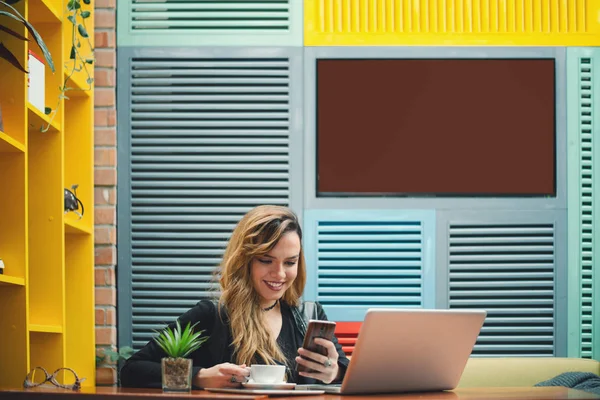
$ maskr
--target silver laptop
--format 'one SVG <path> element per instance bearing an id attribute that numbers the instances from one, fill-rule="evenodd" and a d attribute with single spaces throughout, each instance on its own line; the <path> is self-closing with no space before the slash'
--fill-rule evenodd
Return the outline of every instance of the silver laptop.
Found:
<path id="1" fill-rule="evenodd" d="M 358 336 L 348 369 L 341 385 L 325 385 L 321 384 L 297 385 L 295 390 L 324 390 L 328 393 L 351 394 L 391 393 L 451 390 L 457 386 L 485 319 L 486 310 L 438 310 L 416 309 L 377 309 L 373 308 L 368 310 Z"/>

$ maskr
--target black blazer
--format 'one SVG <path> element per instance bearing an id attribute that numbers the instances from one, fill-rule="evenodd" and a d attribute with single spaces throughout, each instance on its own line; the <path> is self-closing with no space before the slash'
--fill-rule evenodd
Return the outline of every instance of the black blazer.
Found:
<path id="1" fill-rule="evenodd" d="M 232 338 L 228 317 L 224 307 L 221 308 L 221 316 L 219 317 L 216 302 L 211 300 L 202 300 L 179 318 L 180 323 L 184 328 L 190 321 L 192 325 L 198 322 L 195 331 L 204 330 L 203 336 L 209 336 L 208 340 L 197 350 L 189 356 L 193 361 L 193 377 L 203 368 L 209 368 L 215 365 L 228 362 L 233 362 L 233 354 L 231 346 Z M 120 372 L 121 386 L 126 387 L 149 388 L 161 388 L 161 359 L 167 355 L 153 339 L 152 340 L 127 360 Z M 306 322 L 307 318 L 326 320 L 326 314 L 319 303 L 313 303 L 316 307 L 312 314 L 306 315 L 304 304 L 299 307 L 290 307 L 293 317 L 294 331 L 297 343 L 302 343 L 306 329 Z M 339 354 L 338 364 L 341 372 L 340 379 L 345 375 L 349 362 L 335 336 L 333 342 Z M 316 383 L 314 379 L 299 377 L 301 383 Z M 168 325 L 174 330 L 175 323 Z M 307 302 L 307 306 L 313 305 Z M 309 316 L 316 314 L 316 317 Z"/>

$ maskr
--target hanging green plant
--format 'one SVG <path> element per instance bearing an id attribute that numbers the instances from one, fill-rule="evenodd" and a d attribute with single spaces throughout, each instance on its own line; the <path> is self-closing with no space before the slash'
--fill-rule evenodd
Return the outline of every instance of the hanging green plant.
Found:
<path id="1" fill-rule="evenodd" d="M 50 122 L 46 127 L 42 127 L 42 132 L 48 131 L 52 122 L 56 115 L 63 99 L 68 100 L 65 92 L 76 90 L 91 90 L 94 81 L 89 69 L 95 63 L 94 52 L 87 29 L 86 23 L 91 15 L 91 11 L 82 9 L 82 3 L 89 6 L 92 0 L 69 0 L 67 4 L 67 19 L 71 24 L 71 46 L 69 59 L 65 64 L 66 74 L 62 85 L 59 87 L 60 91 L 56 108 L 46 107 L 45 114 L 49 115 Z M 67 86 L 74 74 L 83 70 L 86 78 L 87 88 L 76 88 Z M 83 39 L 89 44 L 89 54 L 81 54 L 81 45 Z"/>

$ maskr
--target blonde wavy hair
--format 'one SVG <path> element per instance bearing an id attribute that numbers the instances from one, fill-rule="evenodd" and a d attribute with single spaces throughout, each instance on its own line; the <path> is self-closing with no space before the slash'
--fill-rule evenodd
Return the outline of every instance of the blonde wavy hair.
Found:
<path id="1" fill-rule="evenodd" d="M 219 280 L 221 291 L 219 306 L 225 306 L 229 318 L 233 341 L 233 357 L 235 363 L 250 365 L 261 361 L 267 364 L 276 364 L 275 360 L 286 361 L 285 356 L 263 323 L 260 298 L 253 285 L 251 277 L 251 262 L 257 257 L 263 256 L 273 249 L 284 234 L 295 231 L 302 241 L 302 232 L 297 216 L 287 207 L 265 205 L 254 208 L 241 219 L 235 228 L 226 248 L 220 268 L 221 275 Z M 297 306 L 306 282 L 305 257 L 301 246 L 296 279 L 283 295 L 282 300 L 291 306 Z"/>

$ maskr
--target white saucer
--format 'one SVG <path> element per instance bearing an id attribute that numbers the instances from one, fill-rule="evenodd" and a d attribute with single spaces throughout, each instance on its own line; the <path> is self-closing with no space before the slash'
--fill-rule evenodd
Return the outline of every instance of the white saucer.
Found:
<path id="1" fill-rule="evenodd" d="M 296 385 L 296 383 L 289 383 L 285 382 L 275 383 L 261 383 L 247 382 L 242 384 L 243 387 L 249 389 L 261 389 L 282 390 L 286 390 L 293 389 Z"/>

